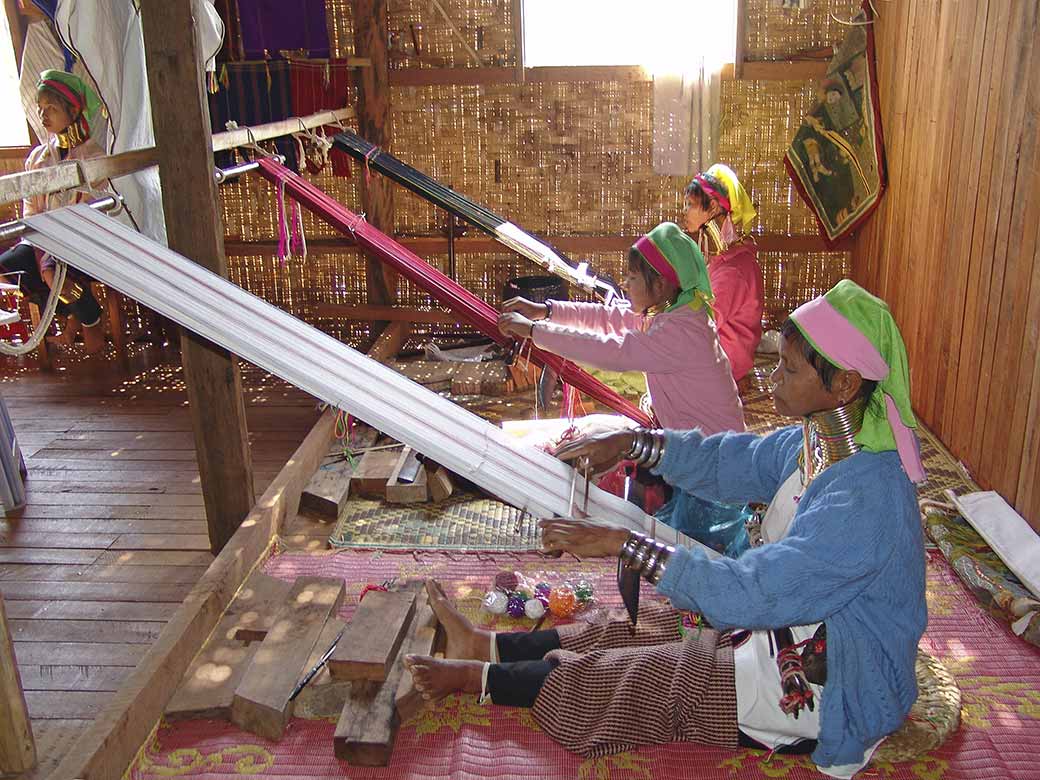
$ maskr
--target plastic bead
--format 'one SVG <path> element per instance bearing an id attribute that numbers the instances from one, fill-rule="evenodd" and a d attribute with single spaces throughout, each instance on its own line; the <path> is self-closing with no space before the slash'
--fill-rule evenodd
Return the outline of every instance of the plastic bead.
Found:
<path id="1" fill-rule="evenodd" d="M 540 582 L 535 585 L 534 592 L 535 597 L 538 598 L 544 597 L 547 601 L 552 588 L 547 582 Z"/>
<path id="2" fill-rule="evenodd" d="M 549 597 L 549 608 L 553 615 L 560 617 L 570 617 L 575 613 L 578 607 L 578 600 L 572 588 L 567 585 L 563 585 L 551 590 Z"/>
<path id="3" fill-rule="evenodd" d="M 493 614 L 502 614 L 506 612 L 508 604 L 508 597 L 504 592 L 497 590 L 492 590 L 487 593 L 482 601 L 484 609 Z"/>
<path id="4" fill-rule="evenodd" d="M 542 601 L 536 598 L 533 598 L 526 601 L 524 607 L 524 611 L 527 617 L 533 620 L 538 620 L 546 613 L 546 607 Z"/>
<path id="5" fill-rule="evenodd" d="M 579 580 L 573 585 L 575 594 L 580 604 L 587 605 L 593 598 L 593 587 L 587 580 Z"/>
<path id="6" fill-rule="evenodd" d="M 513 594 L 508 597 L 507 610 L 506 610 L 511 617 L 518 618 L 524 616 L 525 612 L 525 600 L 519 595 Z"/>

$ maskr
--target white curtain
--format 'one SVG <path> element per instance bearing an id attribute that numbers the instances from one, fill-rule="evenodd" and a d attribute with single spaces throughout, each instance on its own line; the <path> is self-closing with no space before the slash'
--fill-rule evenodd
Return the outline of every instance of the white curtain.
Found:
<path id="1" fill-rule="evenodd" d="M 112 154 L 154 146 L 154 137 L 140 11 L 135 0 L 111 0 L 107 2 L 92 0 L 59 0 L 55 16 L 57 32 L 67 46 L 74 51 L 97 86 L 101 98 L 107 106 L 111 131 L 107 151 Z M 114 187 L 123 197 L 128 213 L 138 230 L 159 243 L 167 244 L 158 167 L 152 168 L 113 180 Z M 212 69 L 224 35 L 224 28 L 211 0 L 193 0 L 195 22 L 198 29 L 198 42 L 208 70 Z"/>
<path id="2" fill-rule="evenodd" d="M 664 32 L 656 62 L 651 62 L 654 78 L 653 165 L 657 174 L 690 176 L 718 161 L 718 146 L 721 115 L 721 84 L 723 66 L 734 61 L 736 28 L 736 0 L 714 0 L 714 2 L 690 2 L 682 9 L 683 18 Z"/>

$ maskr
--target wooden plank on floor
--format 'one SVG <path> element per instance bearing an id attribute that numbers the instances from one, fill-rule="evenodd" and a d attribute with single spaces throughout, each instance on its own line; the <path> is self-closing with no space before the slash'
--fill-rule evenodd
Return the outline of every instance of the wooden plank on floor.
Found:
<path id="1" fill-rule="evenodd" d="M 37 642 L 21 641 L 15 643 L 15 652 L 19 665 L 70 665 L 135 666 L 148 649 L 146 644 L 135 643 L 113 644 L 62 642 Z"/>
<path id="2" fill-rule="evenodd" d="M 102 553 L 97 560 L 98 564 L 142 565 L 159 566 L 207 566 L 213 561 L 213 556 L 208 550 L 202 551 L 135 549 L 114 549 Z"/>
<path id="3" fill-rule="evenodd" d="M 19 519 L 102 519 L 173 520 L 177 519 L 196 520 L 205 520 L 205 507 L 170 507 L 158 508 L 147 506 L 85 506 L 53 505 L 51 506 L 27 506 L 22 512 Z"/>
<path id="4" fill-rule="evenodd" d="M 21 581 L 3 581 L 0 585 L 0 590 L 7 601 L 41 599 L 97 601 L 102 600 L 137 602 L 156 602 L 180 604 L 191 590 L 193 584 L 183 583 L 171 584 L 135 583 L 59 582 L 25 580 Z"/>
<path id="5" fill-rule="evenodd" d="M 25 695 L 30 714 L 33 720 L 64 719 L 86 719 L 95 716 L 108 702 L 114 694 L 107 691 L 27 691 Z"/>
<path id="6" fill-rule="evenodd" d="M 105 644 L 150 644 L 157 639 L 165 623 L 149 621 L 110 621 L 55 619 L 14 619 L 10 621 L 13 638 L 17 641 L 38 642 L 77 642 Z"/>
<path id="7" fill-rule="evenodd" d="M 55 582 L 97 582 L 155 584 L 194 584 L 205 571 L 206 566 L 180 566 L 176 567 L 100 565 L 81 566 L 52 564 L 0 564 L 0 586 L 6 594 L 6 582 L 11 581 L 22 581 L 35 580 Z"/>
<path id="8" fill-rule="evenodd" d="M 148 503 L 148 497 L 155 495 L 194 495 L 202 493 L 200 484 L 185 480 L 181 485 L 169 482 L 158 483 L 139 482 L 135 479 L 131 480 L 109 481 L 89 480 L 91 481 L 47 480 L 37 479 L 35 474 L 27 483 L 28 487 L 36 494 L 45 493 L 80 494 L 84 493 L 103 494 L 110 494 L 114 493 L 141 496 L 143 503 Z M 77 474 L 75 479 L 86 479 Z"/>
<path id="9" fill-rule="evenodd" d="M 262 624 L 267 628 L 290 590 L 293 584 L 258 573 L 253 574 L 240 590 L 235 600 L 185 674 L 176 692 L 166 707 L 165 718 L 169 721 L 200 718 L 229 718 L 235 692 L 261 643 L 256 642 L 249 644 L 236 637 L 242 625 Z"/>
<path id="10" fill-rule="evenodd" d="M 337 518 L 345 505 L 348 498 L 353 467 L 345 460 L 341 459 L 323 463 L 313 475 L 301 495 L 300 508 L 333 520 Z"/>
<path id="11" fill-rule="evenodd" d="M 34 719 L 31 724 L 37 745 L 39 762 L 37 766 L 36 775 L 43 778 L 49 777 L 60 761 L 91 722 L 91 719 Z"/>
<path id="12" fill-rule="evenodd" d="M 395 706 L 398 689 L 405 674 L 400 652 L 383 684 L 367 682 L 351 684 L 351 691 L 337 724 L 334 737 L 334 751 L 336 756 L 354 766 L 386 766 L 389 762 L 400 721 Z M 428 596 L 424 588 L 417 594 L 415 610 L 418 615 L 424 616 L 428 607 Z M 406 646 L 412 646 L 420 629 L 420 622 L 413 620 L 405 639 Z"/>
<path id="13" fill-rule="evenodd" d="M 116 691 L 133 670 L 133 666 L 95 666 L 79 664 L 65 665 L 42 665 L 26 664 L 19 667 L 24 689 L 28 691 Z"/>
<path id="14" fill-rule="evenodd" d="M 79 527 L 74 523 L 63 523 L 61 530 L 55 529 L 51 532 L 38 532 L 32 521 L 22 521 L 14 524 L 0 520 L 0 547 L 11 548 L 25 548 L 40 550 L 45 548 L 87 552 L 107 549 L 116 539 L 118 534 L 105 534 L 66 532 L 65 529 Z M 54 560 L 45 562 L 63 563 L 90 562 L 93 561 Z M 2 562 L 18 562 L 13 560 L 6 560 Z"/>
<path id="15" fill-rule="evenodd" d="M 78 549 L 106 549 L 119 535 L 129 533 L 152 534 L 188 534 L 197 535 L 206 533 L 205 520 L 160 520 L 147 518 L 125 519 L 80 519 L 26 518 L 22 517 L 15 521 L 0 519 L 0 534 L 10 533 L 15 542 L 26 536 L 51 539 L 47 546 L 58 547 L 68 539 L 69 546 Z"/>
<path id="16" fill-rule="evenodd" d="M 171 550 L 194 551 L 209 551 L 210 547 L 208 537 L 204 535 L 182 534 L 143 534 L 133 533 L 120 535 L 110 546 L 109 550 Z M 209 560 L 213 560 L 211 555 Z"/>
<path id="17" fill-rule="evenodd" d="M 109 621 L 167 621 L 179 606 L 175 603 L 147 602 L 132 602 L 53 600 L 11 600 L 6 603 L 8 617 L 15 619 L 86 620 Z"/>
<path id="18" fill-rule="evenodd" d="M 153 507 L 161 513 L 165 507 L 194 507 L 203 506 L 201 495 L 183 494 L 165 494 L 143 493 L 139 494 L 107 493 L 71 493 L 40 491 L 35 490 L 30 487 L 26 492 L 27 503 L 33 505 L 71 505 L 94 504 L 101 506 L 146 506 Z"/>
<path id="19" fill-rule="evenodd" d="M 15 564 L 83 564 L 88 565 L 95 562 L 100 555 L 100 551 L 96 550 L 56 549 L 27 549 L 19 547 L 0 546 L 0 564 L 8 563 Z"/>
<path id="20" fill-rule="evenodd" d="M 326 622 L 341 606 L 345 585 L 341 579 L 307 577 L 297 580 L 280 610 L 272 628 L 265 637 L 235 692 L 231 714 L 232 722 L 244 729 L 269 739 L 280 739 L 291 715 L 290 695 L 304 672 L 304 667 Z"/>
<path id="21" fill-rule="evenodd" d="M 369 591 L 355 611 L 342 638 L 328 663 L 331 676 L 337 680 L 358 680 L 381 681 L 386 680 L 402 643 L 409 629 L 416 606 L 416 593 L 407 591 L 386 592 Z"/>

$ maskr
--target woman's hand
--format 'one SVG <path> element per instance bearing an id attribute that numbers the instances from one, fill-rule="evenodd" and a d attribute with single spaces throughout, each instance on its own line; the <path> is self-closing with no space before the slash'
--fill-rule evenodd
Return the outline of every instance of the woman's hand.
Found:
<path id="1" fill-rule="evenodd" d="M 568 552 L 580 557 L 601 557 L 618 556 L 629 535 L 628 529 L 613 525 L 585 520 L 551 519 L 539 522 L 542 533 L 542 546 L 544 552 Z"/>
<path id="2" fill-rule="evenodd" d="M 554 453 L 557 458 L 566 462 L 583 463 L 587 458 L 587 463 L 592 472 L 597 474 L 607 470 L 623 459 L 624 455 L 631 449 L 635 440 L 635 432 L 628 429 L 587 435 L 565 444 Z"/>
<path id="3" fill-rule="evenodd" d="M 533 321 L 544 319 L 548 316 L 548 306 L 543 303 L 536 303 L 522 297 L 514 297 L 504 302 L 502 306 L 502 312 L 505 313 L 515 312 Z"/>
<path id="4" fill-rule="evenodd" d="M 528 318 L 520 313 L 512 312 L 506 312 L 499 315 L 498 322 L 498 327 L 503 336 L 525 339 L 531 337 L 534 323 Z"/>

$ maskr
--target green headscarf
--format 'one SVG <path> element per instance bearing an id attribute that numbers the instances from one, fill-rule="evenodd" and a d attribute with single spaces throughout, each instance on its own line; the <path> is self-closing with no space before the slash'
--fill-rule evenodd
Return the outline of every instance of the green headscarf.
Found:
<path id="1" fill-rule="evenodd" d="M 696 243 L 675 223 L 663 222 L 635 242 L 634 248 L 659 274 L 679 288 L 678 299 L 665 311 L 671 311 L 686 305 L 695 310 L 706 304 L 709 315 L 712 315 L 710 304 L 714 297 L 703 255 Z"/>
<path id="2" fill-rule="evenodd" d="M 917 425 L 911 406 L 910 379 L 906 349 L 899 330 L 886 303 L 847 278 L 841 281 L 823 296 L 806 303 L 791 314 L 791 318 L 815 350 L 839 368 L 857 371 L 863 378 L 879 382 L 876 390 L 868 401 L 861 430 L 855 440 L 866 450 L 876 452 L 898 450 L 906 474 L 915 482 L 923 481 L 925 474 L 920 458 L 917 441 L 912 431 Z"/>

